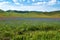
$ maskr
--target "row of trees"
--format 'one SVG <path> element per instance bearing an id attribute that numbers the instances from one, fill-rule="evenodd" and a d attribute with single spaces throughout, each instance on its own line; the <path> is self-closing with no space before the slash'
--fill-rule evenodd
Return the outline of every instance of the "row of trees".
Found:
<path id="1" fill-rule="evenodd" d="M 53 14 L 58 13 L 60 14 L 60 11 L 56 11 L 48 12 L 36 11 L 21 11 L 13 10 L 9 10 L 5 11 L 0 9 L 0 13 L 9 12 L 21 13 L 32 13 L 30 12 L 39 13 L 48 14 L 51 13 L 49 14 L 55 13 Z"/>

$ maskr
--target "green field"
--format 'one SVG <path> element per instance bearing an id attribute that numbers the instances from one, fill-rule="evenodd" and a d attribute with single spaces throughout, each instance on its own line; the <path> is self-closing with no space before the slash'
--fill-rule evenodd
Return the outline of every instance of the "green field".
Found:
<path id="1" fill-rule="evenodd" d="M 23 20 L 25 21 L 15 20 L 9 20 L 11 21 L 4 20 L 0 20 L 0 40 L 60 40 L 60 22 L 42 22 L 34 21 L 36 22 L 28 21 L 30 22 Z"/>
<path id="2" fill-rule="evenodd" d="M 49 20 L 45 21 L 40 21 L 36 20 L 38 21 L 32 20 L 34 21 L 29 20 L 31 21 L 25 20 L 7 20 L 7 18 L 14 18 L 12 19 L 16 18 L 60 18 L 60 11 L 48 12 L 44 12 L 30 11 L 22 11 L 10 10 L 6 11 L 0 10 L 0 40 L 60 40 L 60 21 L 56 21 L 56 19 L 54 22 L 54 20 L 50 22 L 47 21 Z M 59 20 L 60 19 L 58 19 L 58 20 Z"/>
<path id="3" fill-rule="evenodd" d="M 6 11 L 0 10 L 0 18 L 5 18 L 3 17 L 7 18 L 8 16 L 8 18 L 12 17 L 16 17 L 25 18 L 60 18 L 60 11 L 47 12 L 43 12 L 35 11 L 22 11 L 10 10 Z"/>

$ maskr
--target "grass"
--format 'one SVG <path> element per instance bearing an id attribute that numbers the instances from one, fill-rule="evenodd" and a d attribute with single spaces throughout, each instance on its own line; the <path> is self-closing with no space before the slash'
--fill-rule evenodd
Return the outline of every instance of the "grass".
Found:
<path id="1" fill-rule="evenodd" d="M 51 12 L 40 12 L 42 13 L 38 12 L 40 13 L 36 12 L 23 13 L 11 12 L 0 12 L 0 19 L 2 16 L 2 18 L 6 17 L 4 18 L 15 17 L 28 18 L 60 18 L 60 12 L 55 12 L 57 13 L 53 12 L 49 13 Z"/>
<path id="2" fill-rule="evenodd" d="M 30 22 L 23 20 L 25 21 L 15 20 L 9 20 L 11 21 L 5 20 L 0 20 L 0 40 L 60 40 L 60 22 L 42 22 L 36 21 L 32 22 L 34 21 L 28 21 Z"/>
<path id="3" fill-rule="evenodd" d="M 60 22 L 58 21 L 49 22 L 45 21 L 47 22 L 41 21 L 43 22 L 39 21 L 36 21 L 32 20 L 34 21 L 30 20 L 31 21 L 25 20 L 0 20 L 0 40 L 60 40 Z M 17 17 L 22 18 L 60 18 L 60 11 L 52 12 L 33 12 L 25 11 L 27 12 L 17 11 L 10 11 L 12 10 L 6 11 L 0 10 L 0 19 L 9 18 L 13 18 Z"/>

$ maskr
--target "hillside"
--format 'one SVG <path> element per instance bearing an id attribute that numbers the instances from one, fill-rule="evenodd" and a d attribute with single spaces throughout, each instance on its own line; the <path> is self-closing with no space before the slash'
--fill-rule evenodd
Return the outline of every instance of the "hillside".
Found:
<path id="1" fill-rule="evenodd" d="M 8 10 L 6 11 L 0 10 L 0 17 L 4 17 L 2 18 L 6 17 L 10 18 L 8 17 L 16 17 L 29 18 L 60 18 L 60 11 L 57 11 L 47 12 L 35 11 L 22 11 L 12 10 Z"/>

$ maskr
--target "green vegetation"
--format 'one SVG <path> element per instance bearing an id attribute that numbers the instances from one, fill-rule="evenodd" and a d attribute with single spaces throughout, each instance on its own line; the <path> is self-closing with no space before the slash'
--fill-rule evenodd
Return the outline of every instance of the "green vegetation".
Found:
<path id="1" fill-rule="evenodd" d="M 45 12 L 33 11 L 22 11 L 10 10 L 6 11 L 0 10 L 0 17 L 4 18 L 5 16 L 5 18 L 9 17 L 7 18 L 11 17 L 15 17 L 28 18 L 60 18 L 60 11 L 49 12 Z"/>
<path id="2" fill-rule="evenodd" d="M 0 40 L 60 40 L 60 22 L 41 22 L 37 21 L 33 22 L 34 21 L 28 21 L 30 22 L 23 20 L 25 21 L 15 20 L 9 20 L 11 21 L 7 20 L 0 20 Z"/>
<path id="3" fill-rule="evenodd" d="M 17 17 L 21 18 L 19 17 L 24 18 L 60 18 L 60 11 L 50 12 L 44 12 L 30 11 L 22 11 L 10 10 L 6 11 L 0 10 L 0 20 L 1 18 L 0 23 L 0 40 L 60 40 L 60 22 L 58 21 L 48 22 L 47 20 L 46 22 L 42 21 L 43 22 L 39 21 L 36 21 L 32 20 L 34 21 L 30 20 L 31 21 L 27 20 L 2 20 L 5 18 L 13 18 Z"/>

